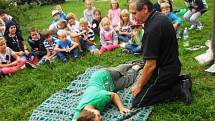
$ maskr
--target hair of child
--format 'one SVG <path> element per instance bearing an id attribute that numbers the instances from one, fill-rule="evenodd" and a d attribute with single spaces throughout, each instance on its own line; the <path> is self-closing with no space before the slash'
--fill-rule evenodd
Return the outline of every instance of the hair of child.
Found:
<path id="1" fill-rule="evenodd" d="M 107 22 L 110 23 L 110 20 L 106 17 L 102 18 L 102 19 L 100 23 L 100 28 L 103 28 L 103 24 Z"/>
<path id="2" fill-rule="evenodd" d="M 126 16 L 125 15 L 129 16 L 129 11 L 126 9 L 124 9 L 122 10 L 120 15 L 122 16 Z"/>
<path id="3" fill-rule="evenodd" d="M 0 9 L 0 16 L 7 13 L 6 12 L 4 9 Z"/>
<path id="4" fill-rule="evenodd" d="M 94 15 L 98 12 L 101 16 L 101 10 L 100 9 L 96 9 L 93 11 L 93 15 Z"/>
<path id="5" fill-rule="evenodd" d="M 117 3 L 117 10 L 119 7 L 119 1 L 117 0 L 111 0 L 110 5 L 111 10 L 112 8 L 112 3 Z"/>
<path id="6" fill-rule="evenodd" d="M 75 14 L 71 12 L 69 13 L 68 13 L 66 17 L 67 21 L 71 19 L 75 19 L 76 21 L 77 18 Z"/>
<path id="7" fill-rule="evenodd" d="M 95 115 L 93 112 L 89 111 L 88 111 L 84 109 L 85 110 L 82 110 L 77 120 L 78 121 L 94 121 L 96 116 Z"/>
<path id="8" fill-rule="evenodd" d="M 45 39 L 49 38 L 50 35 L 51 37 L 52 32 L 51 31 L 47 29 L 48 30 L 43 30 L 41 33 L 41 34 Z"/>
<path id="9" fill-rule="evenodd" d="M 34 32 L 38 32 L 38 31 L 35 27 L 31 27 L 29 30 L 29 33 Z"/>
<path id="10" fill-rule="evenodd" d="M 81 19 L 80 17 L 79 24 L 88 24 L 88 22 L 86 18 L 85 17 L 82 17 Z"/>
<path id="11" fill-rule="evenodd" d="M 58 30 L 57 35 L 58 36 L 63 37 L 67 36 L 67 32 L 64 30 Z"/>
<path id="12" fill-rule="evenodd" d="M 0 36 L 0 43 L 5 42 L 6 42 L 6 39 L 2 36 Z"/>
<path id="13" fill-rule="evenodd" d="M 86 5 L 88 3 L 93 3 L 93 0 L 85 0 Z"/>
<path id="14" fill-rule="evenodd" d="M 170 4 L 166 2 L 162 3 L 161 2 L 160 7 L 161 9 L 170 7 Z"/>
<path id="15" fill-rule="evenodd" d="M 61 9 L 62 9 L 61 5 L 57 4 L 55 8 L 56 9 L 60 8 Z"/>
<path id="16" fill-rule="evenodd" d="M 61 27 L 58 29 L 63 29 L 67 27 L 67 22 L 64 20 L 60 20 L 56 23 L 58 24 L 56 25 Z"/>

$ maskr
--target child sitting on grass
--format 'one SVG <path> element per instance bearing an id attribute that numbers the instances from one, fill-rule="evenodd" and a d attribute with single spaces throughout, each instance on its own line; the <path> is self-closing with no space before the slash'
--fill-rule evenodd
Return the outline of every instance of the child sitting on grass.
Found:
<path id="1" fill-rule="evenodd" d="M 169 18 L 169 19 L 172 23 L 175 30 L 177 31 L 178 28 L 182 22 L 182 19 L 174 14 L 175 13 L 170 12 L 170 7 L 169 3 L 165 2 L 160 4 L 161 12 Z"/>
<path id="2" fill-rule="evenodd" d="M 92 22 L 94 17 L 93 14 L 93 13 L 96 8 L 94 7 L 93 6 L 93 0 L 85 0 L 85 4 L 86 8 L 84 11 L 84 16 L 87 20 L 88 21 L 90 28 L 92 26 Z"/>
<path id="3" fill-rule="evenodd" d="M 110 20 L 106 17 L 102 19 L 100 25 L 101 25 L 100 28 L 101 26 L 100 31 L 100 39 L 101 47 L 99 51 L 99 53 L 100 55 L 104 53 L 104 52 L 108 50 L 109 51 L 113 50 L 114 49 L 119 47 L 118 42 L 118 37 L 116 32 L 111 25 Z"/>
<path id="4" fill-rule="evenodd" d="M 67 56 L 70 55 L 74 58 L 79 58 L 79 52 L 77 47 L 78 45 L 77 43 L 72 41 L 70 37 L 67 37 L 67 32 L 64 30 L 60 30 L 57 32 L 58 40 L 54 48 L 54 49 L 57 53 L 58 57 L 64 62 L 62 63 L 66 63 L 67 61 Z"/>
<path id="5" fill-rule="evenodd" d="M 30 35 L 28 39 L 28 42 L 31 48 L 31 54 L 34 56 L 35 60 L 34 58 L 34 63 L 37 63 L 45 54 L 46 56 L 46 51 L 43 44 L 44 40 L 44 39 L 35 27 L 32 27 L 29 31 Z"/>
<path id="6" fill-rule="evenodd" d="M 94 14 L 94 18 L 92 22 L 92 27 L 91 27 L 94 32 L 94 33 L 99 34 L 100 32 L 99 24 L 100 24 L 102 18 L 101 13 L 102 12 L 98 9 L 95 9 L 93 13 Z"/>
<path id="7" fill-rule="evenodd" d="M 17 28 L 16 24 L 12 21 L 7 21 L 6 24 L 6 33 L 8 33 L 5 37 L 7 44 L 7 46 L 13 50 L 13 52 L 14 50 L 16 54 L 20 56 L 27 56 L 31 53 L 28 50 L 23 38 L 18 32 L 17 34 Z"/>
<path id="8" fill-rule="evenodd" d="M 24 68 L 25 63 L 25 59 L 21 58 L 16 54 L 15 53 L 13 50 L 8 47 L 7 47 L 5 38 L 4 37 L 0 37 L 0 76 L 10 74 L 22 69 L 23 66 Z"/>
<path id="9" fill-rule="evenodd" d="M 120 17 L 120 21 L 117 28 L 118 32 L 118 37 L 119 41 L 123 42 L 127 42 L 131 39 L 131 35 L 130 34 L 131 30 L 130 26 L 131 24 L 129 11 L 127 9 L 123 9 L 121 12 Z"/>
<path id="10" fill-rule="evenodd" d="M 68 23 L 67 25 L 71 33 L 72 31 L 73 33 L 78 31 L 79 29 L 79 22 L 75 19 L 77 19 L 75 14 L 71 12 L 67 14 L 66 19 Z"/>
<path id="11" fill-rule="evenodd" d="M 117 0 L 111 0 L 110 4 L 110 8 L 108 12 L 108 17 L 113 28 L 116 28 L 117 27 L 119 22 L 120 22 L 120 13 L 121 11 L 119 7 L 119 1 Z"/>
<path id="12" fill-rule="evenodd" d="M 0 19 L 4 21 L 2 22 L 5 22 L 6 25 L 6 22 L 11 21 L 13 21 L 13 24 L 14 22 L 17 28 L 17 32 L 20 34 L 23 34 L 21 32 L 19 23 L 15 20 L 12 16 L 8 15 L 6 11 L 2 9 L 0 9 Z M 8 33 L 5 33 L 6 36 Z"/>
<path id="13" fill-rule="evenodd" d="M 130 41 L 130 42 L 120 44 L 121 47 L 125 48 L 124 52 L 127 53 L 136 54 L 140 54 L 142 51 L 142 40 L 144 32 L 142 25 L 143 24 L 135 24 L 131 26 L 132 30 L 132 37 Z"/>
<path id="14" fill-rule="evenodd" d="M 161 5 L 160 7 L 161 3 L 168 3 L 170 6 L 170 10 L 172 13 L 173 9 L 172 4 L 173 0 L 158 0 L 158 2 L 153 5 L 154 9 L 157 11 L 161 12 Z"/>
<path id="15" fill-rule="evenodd" d="M 206 0 L 184 0 L 189 9 L 184 15 L 184 19 L 189 22 L 190 22 L 191 25 L 189 29 L 191 30 L 193 29 L 197 29 L 202 30 L 203 28 L 203 27 L 202 23 L 197 19 L 201 16 L 208 10 L 208 6 Z"/>
<path id="16" fill-rule="evenodd" d="M 54 48 L 57 42 L 57 38 L 55 38 L 51 36 L 51 32 L 48 30 L 43 30 L 41 34 L 45 40 L 44 40 L 43 44 L 46 50 L 46 54 L 47 53 L 40 61 L 39 64 L 43 64 L 47 63 L 48 64 L 56 60 L 57 56 L 56 51 L 55 53 Z"/>
<path id="17" fill-rule="evenodd" d="M 85 18 L 81 18 L 80 21 L 80 32 L 84 32 L 83 33 L 80 37 L 80 42 L 81 46 L 84 51 L 89 51 L 93 54 L 98 54 L 98 49 L 96 48 L 95 41 L 94 42 L 95 36 L 93 30 L 89 28 L 88 23 L 88 22 Z"/>
<path id="18" fill-rule="evenodd" d="M 55 10 L 59 11 L 60 15 L 60 18 L 64 20 L 66 20 L 66 15 L 63 11 L 61 5 L 56 5 Z"/>
<path id="19" fill-rule="evenodd" d="M 103 68 L 93 73 L 90 79 L 86 89 L 82 97 L 78 106 L 77 107 L 74 115 L 72 121 L 100 121 L 101 119 L 100 111 L 103 111 L 106 105 L 112 102 L 117 106 L 120 111 L 121 115 L 129 112 L 130 110 L 124 107 L 121 101 L 119 96 L 116 92 L 123 89 L 128 87 L 132 84 L 134 83 L 136 77 L 138 72 L 142 65 L 122 64 L 118 66 L 117 67 Z"/>

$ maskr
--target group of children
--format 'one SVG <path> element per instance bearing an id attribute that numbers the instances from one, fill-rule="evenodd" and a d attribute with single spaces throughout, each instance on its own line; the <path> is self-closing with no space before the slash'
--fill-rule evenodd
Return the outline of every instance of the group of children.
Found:
<path id="1" fill-rule="evenodd" d="M 35 68 L 35 64 L 40 64 L 49 63 L 59 58 L 65 63 L 68 61 L 68 56 L 75 58 L 79 58 L 84 53 L 88 51 L 93 54 L 100 55 L 107 51 L 111 51 L 119 47 L 124 48 L 123 52 L 137 54 L 141 53 L 143 48 L 142 41 L 144 33 L 143 25 L 135 22 L 127 9 L 120 10 L 119 0 L 110 0 L 110 8 L 107 17 L 102 17 L 101 11 L 93 6 L 93 0 L 85 0 L 86 9 L 84 10 L 83 17 L 78 21 L 75 14 L 71 12 L 67 14 L 64 13 L 60 5 L 57 5 L 55 9 L 52 12 L 53 19 L 48 29 L 40 32 L 35 28 L 33 26 L 29 31 L 29 36 L 27 41 L 32 49 L 28 49 L 22 35 L 22 33 L 19 25 L 12 16 L 8 15 L 4 10 L 0 10 L 0 67 L 1 69 L 0 74 L 9 74 L 14 72 L 17 70 L 27 67 Z M 196 19 L 200 16 L 207 10 L 207 4 L 205 0 L 184 0 L 190 9 L 184 15 L 184 19 L 191 23 L 190 29 L 199 28 L 197 29 L 202 29 L 203 25 Z M 158 2 L 154 4 L 154 9 L 161 12 L 168 17 L 176 31 L 182 22 L 182 20 L 173 13 L 172 0 L 158 0 Z M 100 42 L 100 48 L 96 45 L 95 38 L 95 34 L 98 34 Z"/>

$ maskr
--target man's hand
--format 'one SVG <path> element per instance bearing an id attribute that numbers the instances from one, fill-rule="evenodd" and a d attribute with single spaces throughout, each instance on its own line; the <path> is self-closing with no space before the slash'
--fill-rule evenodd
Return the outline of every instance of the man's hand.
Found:
<path id="1" fill-rule="evenodd" d="M 177 30 L 178 24 L 176 23 L 174 23 L 173 26 L 175 30 Z"/>
<path id="2" fill-rule="evenodd" d="M 126 108 L 122 107 L 124 108 L 120 109 L 120 113 L 122 114 L 126 114 L 126 113 L 130 112 L 130 110 Z"/>
<path id="3" fill-rule="evenodd" d="M 132 89 L 132 96 L 134 96 L 134 97 L 138 94 L 139 94 L 142 89 L 142 88 L 139 84 L 135 84 L 135 85 Z"/>

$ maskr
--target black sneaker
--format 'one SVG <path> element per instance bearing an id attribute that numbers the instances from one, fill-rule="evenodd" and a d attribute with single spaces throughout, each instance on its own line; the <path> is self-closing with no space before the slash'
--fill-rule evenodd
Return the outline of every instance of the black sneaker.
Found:
<path id="1" fill-rule="evenodd" d="M 187 80 L 189 83 L 189 89 L 191 93 L 192 89 L 192 82 L 191 75 L 189 74 L 184 74 L 182 75 L 181 75 L 177 78 L 181 81 L 179 82 L 182 82 L 182 80 Z"/>
<path id="2" fill-rule="evenodd" d="M 181 83 L 181 94 L 182 98 L 186 98 L 185 99 L 186 104 L 191 104 L 192 100 L 192 94 L 190 90 L 191 84 L 189 80 L 187 79 L 185 80 L 183 80 L 179 83 Z"/>

